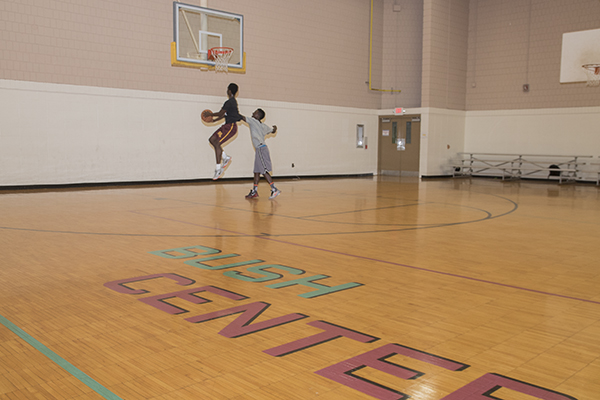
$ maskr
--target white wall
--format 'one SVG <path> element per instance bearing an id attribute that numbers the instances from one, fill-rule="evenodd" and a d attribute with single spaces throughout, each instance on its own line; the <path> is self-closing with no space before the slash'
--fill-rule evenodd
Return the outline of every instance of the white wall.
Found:
<path id="1" fill-rule="evenodd" d="M 215 163 L 214 152 L 207 139 L 217 127 L 204 125 L 198 116 L 204 108 L 219 110 L 225 97 L 155 92 L 5 80 L 0 80 L 0 106 L 3 111 L 0 121 L 0 186 L 205 179 L 212 178 Z M 594 156 L 588 162 L 600 162 L 600 107 L 482 111 L 459 111 L 431 108 L 407 109 L 407 114 L 421 114 L 421 143 L 420 176 L 450 175 L 450 165 L 457 152 L 508 153 Z M 377 173 L 377 133 L 379 115 L 391 114 L 391 110 L 375 110 L 256 100 L 243 98 L 239 100 L 240 111 L 247 116 L 260 106 L 268 113 L 265 123 L 278 125 L 278 134 L 267 141 L 272 155 L 275 176 L 339 175 Z M 225 177 L 251 177 L 254 153 L 246 126 L 240 123 L 238 137 L 225 148 L 234 159 Z M 356 124 L 364 124 L 369 145 L 368 149 L 357 149 L 355 144 Z M 596 180 L 597 173 L 582 174 L 583 179 Z"/>
<path id="2" fill-rule="evenodd" d="M 424 108 L 419 110 L 421 111 L 421 140 L 420 163 L 420 176 L 431 176 L 448 175 L 450 172 L 449 166 L 452 159 L 456 157 L 456 152 L 462 152 L 464 148 L 465 128 L 465 112 L 461 111 L 435 108 Z"/>
<path id="3" fill-rule="evenodd" d="M 479 111 L 466 111 L 464 151 L 471 152 L 536 154 L 545 155 L 594 156 L 589 162 L 600 162 L 600 107 L 583 107 L 579 108 Z M 596 180 L 597 174 L 591 173 L 581 175 L 585 179 Z M 599 169 L 596 167 L 589 167 L 590 171 Z"/>
<path id="4" fill-rule="evenodd" d="M 479 111 L 459 111 L 431 108 L 407 109 L 408 114 L 421 114 L 421 135 L 420 176 L 450 175 L 452 160 L 457 158 L 459 152 L 550 155 L 577 156 L 593 156 L 582 160 L 586 164 L 579 175 L 584 180 L 596 181 L 598 166 L 591 166 L 590 163 L 600 163 L 600 107 L 584 107 L 580 108 L 515 110 Z"/>
<path id="5" fill-rule="evenodd" d="M 0 186 L 145 181 L 212 178 L 215 164 L 214 152 L 207 139 L 219 125 L 207 126 L 200 121 L 200 113 L 205 107 L 218 111 L 226 98 L 222 97 L 42 83 L 0 79 L 0 107 L 2 111 L 0 122 Z M 266 124 L 278 125 L 278 134 L 267 141 L 271 152 L 274 168 L 274 176 L 355 174 L 376 173 L 377 157 L 377 114 L 374 110 L 245 99 L 238 99 L 240 112 L 248 116 L 259 106 L 267 112 Z M 234 159 L 225 177 L 251 177 L 254 153 L 246 125 L 240 124 L 237 139 L 224 148 Z M 356 124 L 365 124 L 366 137 L 371 137 L 368 149 L 356 149 Z"/>

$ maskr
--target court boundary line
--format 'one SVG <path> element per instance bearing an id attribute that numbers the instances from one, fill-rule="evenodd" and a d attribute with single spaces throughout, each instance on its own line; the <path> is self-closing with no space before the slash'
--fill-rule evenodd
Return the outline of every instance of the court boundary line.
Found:
<path id="1" fill-rule="evenodd" d="M 484 209 L 480 209 L 473 207 L 468 207 L 487 215 L 482 218 L 464 221 L 442 223 L 436 224 L 422 224 L 409 226 L 401 224 L 362 224 L 317 220 L 313 215 L 296 217 L 276 215 L 279 217 L 325 224 L 354 225 L 362 226 L 365 225 L 386 226 L 387 227 L 396 226 L 399 228 L 390 228 L 378 230 L 338 232 L 325 232 L 270 234 L 265 236 L 278 237 L 323 236 L 399 232 L 408 230 L 427 229 L 467 224 L 476 223 L 505 216 L 515 211 L 519 207 L 516 203 L 509 199 L 499 197 L 513 204 L 513 208 L 510 210 L 501 214 L 495 215 Z M 242 233 L 234 231 L 222 230 L 231 233 L 228 235 L 221 235 L 209 234 L 205 235 L 183 234 L 154 234 L 132 233 L 104 232 L 66 231 L 0 226 L 0 229 L 46 233 L 91 235 L 106 236 L 158 237 L 191 237 L 195 238 L 216 237 L 254 237 L 259 235 Z M 152 210 L 140 211 L 130 210 L 129 212 L 136 214 L 169 221 L 213 229 L 215 228 L 188 222 L 155 215 L 148 213 Z M 417 206 L 425 204 L 444 204 L 442 203 L 430 202 L 432 203 L 422 203 L 406 204 L 383 208 L 395 208 L 411 206 Z M 341 213 L 332 213 L 330 214 L 320 214 L 317 217 L 339 214 Z M 230 210 L 245 211 L 237 208 L 225 207 Z M 378 210 L 378 208 L 373 209 L 359 210 L 359 212 Z M 260 214 L 271 214 L 267 212 L 257 212 Z M 206 204 L 206 206 L 218 207 L 218 206 Z M 354 210 L 346 213 L 358 212 Z M 158 210 L 163 210 L 166 208 L 158 208 Z"/>
<path id="2" fill-rule="evenodd" d="M 57 365 L 63 369 L 72 376 L 107 400 L 124 400 L 112 392 L 79 369 L 43 344 L 0 314 L 0 323 L 35 349 L 44 355 Z"/>

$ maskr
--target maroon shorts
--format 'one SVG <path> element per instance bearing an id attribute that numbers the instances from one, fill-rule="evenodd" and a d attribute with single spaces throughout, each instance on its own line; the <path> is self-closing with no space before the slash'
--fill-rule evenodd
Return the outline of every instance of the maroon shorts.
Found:
<path id="1" fill-rule="evenodd" d="M 213 136 L 217 135 L 219 143 L 223 144 L 231 139 L 236 135 L 237 131 L 237 123 L 231 123 L 229 124 L 225 124 L 221 126 L 218 130 L 214 132 Z"/>

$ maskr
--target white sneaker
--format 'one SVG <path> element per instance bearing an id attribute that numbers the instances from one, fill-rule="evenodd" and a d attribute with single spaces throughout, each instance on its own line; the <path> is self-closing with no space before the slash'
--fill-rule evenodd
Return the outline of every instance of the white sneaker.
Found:
<path id="1" fill-rule="evenodd" d="M 219 167 L 219 168 L 215 170 L 215 173 L 213 177 L 213 180 L 217 180 L 222 177 L 225 171 L 224 170 L 222 166 Z"/>
<path id="2" fill-rule="evenodd" d="M 231 162 L 232 158 L 231 156 L 227 156 L 227 158 L 224 158 L 222 161 L 222 169 L 224 170 L 228 167 Z"/>
<path id="3" fill-rule="evenodd" d="M 275 189 L 271 191 L 271 195 L 270 195 L 269 199 L 273 199 L 278 196 L 281 192 L 280 190 L 276 189 Z"/>

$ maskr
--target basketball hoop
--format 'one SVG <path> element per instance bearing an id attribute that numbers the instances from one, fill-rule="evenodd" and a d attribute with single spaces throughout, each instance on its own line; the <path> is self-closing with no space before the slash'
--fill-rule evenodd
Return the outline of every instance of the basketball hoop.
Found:
<path id="1" fill-rule="evenodd" d="M 585 64 L 581 66 L 583 67 L 585 71 L 587 76 L 587 86 L 591 87 L 595 87 L 600 85 L 600 64 Z"/>
<path id="2" fill-rule="evenodd" d="M 227 47 L 214 47 L 208 50 L 208 59 L 215 62 L 215 72 L 228 72 L 228 63 L 233 53 L 234 49 Z"/>

